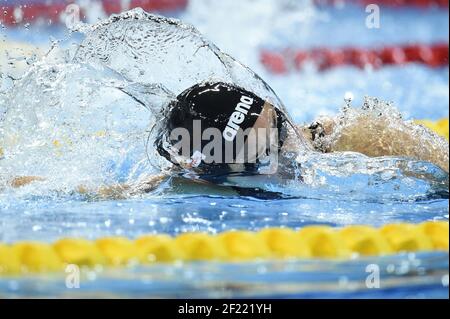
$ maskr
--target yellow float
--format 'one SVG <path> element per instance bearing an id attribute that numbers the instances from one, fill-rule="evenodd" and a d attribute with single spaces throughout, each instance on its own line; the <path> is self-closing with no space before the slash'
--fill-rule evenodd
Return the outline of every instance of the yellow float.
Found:
<path id="1" fill-rule="evenodd" d="M 9 244 L 0 244 L 0 275 L 4 276 L 25 273 L 43 273 L 63 271 L 65 265 L 71 264 L 90 267 L 99 266 L 120 267 L 139 264 L 185 261 L 184 262 L 199 261 L 244 262 L 259 260 L 274 260 L 283 258 L 302 259 L 320 258 L 324 259 L 343 260 L 360 256 L 381 256 L 404 252 L 439 251 L 449 251 L 449 223 L 445 221 L 432 221 L 419 224 L 390 224 L 377 228 L 369 226 L 356 225 L 339 228 L 324 226 L 309 226 L 296 230 L 284 228 L 268 228 L 257 232 L 243 231 L 228 231 L 215 235 L 200 233 L 186 233 L 173 237 L 166 235 L 147 235 L 134 240 L 121 237 L 107 237 L 91 241 L 83 239 L 61 239 L 54 243 L 20 242 Z"/>

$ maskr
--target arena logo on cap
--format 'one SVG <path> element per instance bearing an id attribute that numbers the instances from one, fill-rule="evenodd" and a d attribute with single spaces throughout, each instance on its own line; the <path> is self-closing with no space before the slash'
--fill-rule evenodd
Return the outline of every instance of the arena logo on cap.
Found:
<path id="1" fill-rule="evenodd" d="M 237 105 L 234 112 L 233 112 L 223 133 L 223 138 L 228 141 L 233 141 L 240 127 L 239 125 L 243 123 L 248 112 L 254 101 L 252 98 L 246 96 L 242 96 L 239 103 Z"/>

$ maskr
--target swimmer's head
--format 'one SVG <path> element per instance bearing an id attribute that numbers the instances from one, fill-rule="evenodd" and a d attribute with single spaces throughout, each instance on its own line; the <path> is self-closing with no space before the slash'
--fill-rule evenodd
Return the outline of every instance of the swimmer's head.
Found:
<path id="1" fill-rule="evenodd" d="M 273 174 L 277 167 L 279 151 L 287 134 L 285 115 L 269 102 L 262 99 L 253 93 L 236 86 L 224 83 L 204 83 L 190 88 L 183 92 L 164 111 L 164 118 L 161 123 L 155 145 L 160 155 L 179 167 L 192 170 L 201 175 L 214 175 L 238 173 L 257 174 Z"/>

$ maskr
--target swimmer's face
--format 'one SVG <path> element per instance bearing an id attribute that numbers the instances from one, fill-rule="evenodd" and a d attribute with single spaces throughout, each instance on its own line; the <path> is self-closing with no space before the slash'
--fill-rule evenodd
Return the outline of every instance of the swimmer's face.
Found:
<path id="1" fill-rule="evenodd" d="M 275 158 L 282 143 L 281 131 L 283 122 L 283 117 L 272 104 L 243 89 L 222 83 L 198 85 L 182 93 L 170 107 L 159 138 L 156 144 L 159 153 L 174 164 L 184 169 L 192 170 L 200 174 L 213 174 L 218 171 L 241 172 L 251 171 L 265 174 L 263 166 L 272 173 Z"/>

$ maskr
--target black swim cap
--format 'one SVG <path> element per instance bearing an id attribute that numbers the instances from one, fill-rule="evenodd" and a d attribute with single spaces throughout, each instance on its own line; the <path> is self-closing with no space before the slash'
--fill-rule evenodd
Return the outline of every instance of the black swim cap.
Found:
<path id="1" fill-rule="evenodd" d="M 200 156 L 200 162 L 193 166 L 205 174 L 234 171 L 255 171 L 259 165 L 259 160 L 240 162 L 240 169 L 235 166 L 239 149 L 239 134 L 253 128 L 263 112 L 273 112 L 273 123 L 270 128 L 275 129 L 277 137 L 277 150 L 281 147 L 287 131 L 284 126 L 285 119 L 284 115 L 270 104 L 251 92 L 230 84 L 220 82 L 218 83 L 206 83 L 196 85 L 184 91 L 170 104 L 165 112 L 164 116 L 155 145 L 160 155 L 177 165 L 179 161 L 173 158 L 181 155 L 186 159 L 191 159 Z M 180 128 L 184 129 L 191 136 L 206 136 L 206 140 L 190 138 L 189 154 L 182 154 L 184 150 L 171 148 L 180 140 L 176 137 L 171 137 L 171 133 Z M 214 149 L 208 146 L 213 138 L 219 140 L 221 147 Z M 230 155 L 226 148 L 231 146 L 235 151 Z M 244 135 L 244 141 L 243 148 L 247 145 L 248 137 Z M 215 128 L 215 134 L 211 132 L 210 128 Z M 206 146 L 208 151 L 204 151 Z M 216 153 L 221 150 L 221 154 Z"/>

